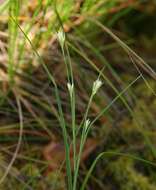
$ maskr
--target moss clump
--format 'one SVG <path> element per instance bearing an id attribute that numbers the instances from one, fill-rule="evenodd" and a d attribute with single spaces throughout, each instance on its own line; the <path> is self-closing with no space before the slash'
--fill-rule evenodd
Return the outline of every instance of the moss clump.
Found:
<path id="1" fill-rule="evenodd" d="M 114 162 L 110 163 L 109 168 L 113 177 L 117 183 L 118 184 L 119 184 L 121 190 L 155 190 L 156 188 L 156 184 L 152 183 L 150 180 L 150 178 L 144 175 L 138 171 L 137 171 L 135 167 L 135 163 L 132 159 L 123 157 L 122 157 L 117 160 L 118 161 L 112 161 Z"/>

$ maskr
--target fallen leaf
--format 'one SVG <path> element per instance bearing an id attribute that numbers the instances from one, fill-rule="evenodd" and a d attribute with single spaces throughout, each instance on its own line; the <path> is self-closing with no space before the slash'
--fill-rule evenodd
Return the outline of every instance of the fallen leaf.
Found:
<path id="1" fill-rule="evenodd" d="M 49 163 L 49 169 L 50 171 L 54 171 L 60 169 L 60 168 L 62 164 L 65 160 L 65 148 L 63 144 L 58 142 L 52 142 L 49 144 L 44 148 L 43 155 L 46 161 L 47 160 Z M 94 151 L 98 144 L 98 140 L 93 138 L 88 138 L 84 146 L 81 158 L 80 165 L 87 159 L 90 154 Z M 70 152 L 70 156 L 72 168 L 73 171 L 73 148 L 71 145 Z M 77 153 L 78 153 L 80 145 L 80 143 L 79 141 L 76 148 Z M 63 170 L 65 170 L 65 167 L 63 167 Z"/>

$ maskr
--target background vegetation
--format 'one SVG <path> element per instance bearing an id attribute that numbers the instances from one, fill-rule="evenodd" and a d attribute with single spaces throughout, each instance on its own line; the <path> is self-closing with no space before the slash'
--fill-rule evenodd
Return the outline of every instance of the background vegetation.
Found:
<path id="1" fill-rule="evenodd" d="M 0 189 L 41 190 L 85 189 L 112 190 L 116 189 L 127 190 L 155 190 L 156 186 L 156 151 L 155 147 L 156 123 L 155 119 L 156 111 L 156 82 L 155 64 L 156 32 L 156 0 L 147 1 L 143 0 L 35 0 L 0 0 L 0 146 L 1 150 L 0 159 Z M 70 187 L 70 173 L 67 159 L 70 155 L 71 178 L 75 176 L 76 171 L 74 166 L 77 162 L 74 156 L 74 135 L 72 126 L 76 127 L 76 137 L 75 148 L 76 154 L 80 149 L 84 128 L 82 120 L 86 116 L 93 123 L 85 141 L 80 161 L 80 168 L 76 178 L 77 185 Z M 93 84 L 98 78 L 102 81 L 102 85 L 91 103 L 87 114 L 85 115 L 88 102 L 89 102 Z M 72 74 L 74 83 L 75 105 L 67 89 L 67 82 L 71 82 Z M 57 36 L 60 31 L 65 35 L 65 44 L 61 45 Z M 64 121 L 66 130 L 62 132 Z M 63 142 L 63 137 L 67 139 L 67 144 Z M 65 158 L 65 150 L 70 154 Z M 67 66 L 72 67 L 72 73 L 69 67 L 66 71 Z M 100 117 L 94 122 L 100 112 Z M 62 109 L 63 117 L 60 110 L 60 104 Z M 71 109 L 76 111 L 71 113 Z M 65 163 L 68 165 L 66 170 Z"/>

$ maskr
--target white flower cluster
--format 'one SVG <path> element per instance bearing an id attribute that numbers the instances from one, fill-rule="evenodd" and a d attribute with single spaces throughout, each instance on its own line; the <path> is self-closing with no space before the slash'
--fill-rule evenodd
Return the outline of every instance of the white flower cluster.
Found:
<path id="1" fill-rule="evenodd" d="M 88 118 L 85 122 L 84 126 L 85 128 L 85 132 L 87 130 L 91 123 L 91 122 Z"/>
<path id="2" fill-rule="evenodd" d="M 73 91 L 74 85 L 70 83 L 67 83 L 67 86 L 71 99 L 73 95 Z"/>
<path id="3" fill-rule="evenodd" d="M 62 48 L 63 48 L 65 40 L 65 34 L 63 30 L 59 30 L 57 34 L 57 37 L 60 44 Z"/>
<path id="4" fill-rule="evenodd" d="M 100 87 L 102 86 L 102 82 L 98 79 L 93 83 L 92 94 L 93 95 L 95 95 Z"/>

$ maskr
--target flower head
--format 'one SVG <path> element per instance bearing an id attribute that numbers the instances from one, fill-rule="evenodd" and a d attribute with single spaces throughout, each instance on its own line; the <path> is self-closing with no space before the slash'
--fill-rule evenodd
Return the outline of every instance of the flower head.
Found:
<path id="1" fill-rule="evenodd" d="M 97 93 L 98 89 L 102 86 L 102 82 L 98 79 L 93 83 L 92 94 L 95 95 Z"/>
<path id="2" fill-rule="evenodd" d="M 87 119 L 84 124 L 85 130 L 86 131 L 90 125 L 91 123 L 90 119 Z"/>
<path id="3" fill-rule="evenodd" d="M 70 95 L 71 98 L 73 94 L 73 91 L 74 85 L 70 83 L 67 83 L 67 87 Z"/>
<path id="4" fill-rule="evenodd" d="M 59 30 L 57 34 L 57 37 L 59 42 L 62 48 L 64 46 L 65 38 L 65 34 L 63 30 Z"/>

